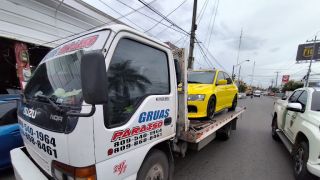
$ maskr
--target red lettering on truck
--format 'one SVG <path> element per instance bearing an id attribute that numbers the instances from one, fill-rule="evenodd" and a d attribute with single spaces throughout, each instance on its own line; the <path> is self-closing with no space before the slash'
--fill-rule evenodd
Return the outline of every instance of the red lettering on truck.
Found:
<path id="1" fill-rule="evenodd" d="M 133 129 L 128 128 L 123 130 L 119 130 L 114 132 L 112 137 L 111 142 L 112 142 L 123 139 L 140 134 L 157 129 L 161 128 L 163 124 L 162 120 L 160 121 L 159 121 L 147 124 L 147 125 L 138 126 L 131 128 Z"/>

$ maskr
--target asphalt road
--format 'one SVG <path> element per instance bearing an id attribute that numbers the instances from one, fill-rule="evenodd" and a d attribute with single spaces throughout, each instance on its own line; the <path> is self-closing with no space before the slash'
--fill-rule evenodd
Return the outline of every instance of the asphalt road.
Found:
<path id="1" fill-rule="evenodd" d="M 239 105 L 247 107 L 247 110 L 238 122 L 237 130 L 232 132 L 231 138 L 227 141 L 223 141 L 215 140 L 209 144 L 199 152 L 189 150 L 185 158 L 176 158 L 175 176 L 174 177 L 175 180 L 207 180 L 211 179 L 220 180 L 294 180 L 292 168 L 292 164 L 289 153 L 281 143 L 273 141 L 271 137 L 271 126 L 270 128 L 273 99 L 265 96 L 260 98 L 249 98 L 239 100 Z M 0 179 L 9 180 L 14 180 L 12 169 L 5 172 L 0 172 Z"/>
<path id="2" fill-rule="evenodd" d="M 232 132 L 231 138 L 227 141 L 223 141 L 215 140 L 198 152 L 194 151 L 188 151 L 185 158 L 177 158 L 176 161 L 175 173 L 174 180 L 207 180 L 211 179 L 220 180 L 294 180 L 292 165 L 289 153 L 281 143 L 273 141 L 271 134 L 271 114 L 273 107 L 273 99 L 269 97 L 257 97 L 252 99 L 250 98 L 239 100 L 239 105 L 247 107 L 247 110 L 239 121 L 238 119 L 237 130 Z"/>

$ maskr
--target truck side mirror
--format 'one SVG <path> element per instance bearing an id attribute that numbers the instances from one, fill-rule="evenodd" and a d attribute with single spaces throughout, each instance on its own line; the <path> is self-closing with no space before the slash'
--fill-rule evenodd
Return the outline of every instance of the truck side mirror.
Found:
<path id="1" fill-rule="evenodd" d="M 287 111 L 288 110 L 296 112 L 303 112 L 303 109 L 301 104 L 299 103 L 288 103 L 287 107 Z"/>
<path id="2" fill-rule="evenodd" d="M 286 100 L 287 98 L 286 94 L 285 96 L 284 94 L 282 97 L 282 100 Z"/>
<path id="3" fill-rule="evenodd" d="M 174 61 L 176 76 L 177 84 L 180 84 L 181 82 L 181 69 L 179 63 L 180 62 L 176 59 L 174 59 Z"/>
<path id="4" fill-rule="evenodd" d="M 107 75 L 106 70 L 105 59 L 102 53 L 97 51 L 88 53 L 82 55 L 81 60 L 81 68 L 80 66 L 81 72 L 82 93 L 83 95 L 84 101 L 89 104 L 95 105 L 96 104 L 103 104 L 107 103 L 107 96 L 108 98 L 107 89 Z"/>

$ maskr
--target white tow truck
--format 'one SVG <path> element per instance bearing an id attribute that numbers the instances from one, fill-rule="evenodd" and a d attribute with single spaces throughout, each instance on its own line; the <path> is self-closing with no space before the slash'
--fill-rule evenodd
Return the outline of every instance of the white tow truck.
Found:
<path id="1" fill-rule="evenodd" d="M 304 87 L 306 88 L 301 88 L 294 91 L 289 98 L 285 97 L 276 101 L 274 105 L 274 110 L 272 124 L 272 135 L 273 139 L 282 141 L 293 157 L 294 163 L 294 174 L 297 180 L 306 180 L 313 179 L 314 175 L 320 178 L 320 88 Z"/>
<path id="2" fill-rule="evenodd" d="M 238 118 L 246 109 L 237 107 L 235 111 L 228 112 L 224 111 L 211 120 L 188 120 L 187 115 L 187 80 L 184 50 L 179 49 L 172 52 L 168 46 L 155 39 L 123 25 L 112 25 L 93 30 L 59 46 L 48 53 L 40 64 L 27 85 L 18 108 L 18 117 L 25 146 L 11 151 L 12 162 L 16 179 L 56 179 L 61 180 L 82 179 L 172 179 L 174 167 L 173 153 L 177 153 L 184 156 L 188 148 L 194 148 L 199 150 L 215 138 L 217 133 L 226 139 L 230 136 L 231 129 L 235 129 Z M 178 84 L 183 85 L 178 91 Z"/>

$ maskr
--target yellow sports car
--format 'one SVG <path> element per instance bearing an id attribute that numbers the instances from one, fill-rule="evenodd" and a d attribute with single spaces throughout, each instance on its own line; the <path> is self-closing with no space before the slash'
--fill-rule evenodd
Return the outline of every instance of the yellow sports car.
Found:
<path id="1" fill-rule="evenodd" d="M 188 118 L 201 118 L 206 117 L 210 119 L 213 119 L 215 113 L 219 112 L 227 108 L 231 111 L 236 109 L 237 103 L 237 97 L 238 91 L 237 87 L 233 82 L 230 76 L 226 73 L 222 71 L 218 70 L 200 70 L 196 71 L 192 71 L 188 72 Z"/>

